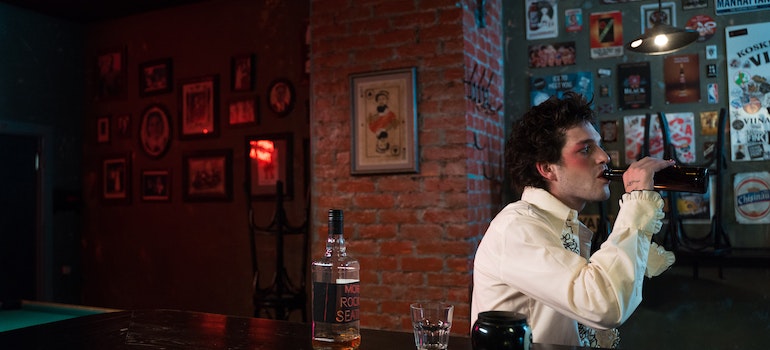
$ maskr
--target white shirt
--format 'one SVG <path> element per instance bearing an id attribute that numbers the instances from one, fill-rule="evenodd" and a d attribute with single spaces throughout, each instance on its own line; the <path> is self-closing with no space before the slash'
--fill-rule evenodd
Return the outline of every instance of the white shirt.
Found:
<path id="1" fill-rule="evenodd" d="M 543 189 L 526 188 L 520 201 L 508 205 L 493 219 L 477 249 L 474 265 L 474 282 L 471 308 L 471 325 L 475 322 L 479 312 L 491 310 L 515 311 L 525 315 L 531 328 L 534 342 L 580 346 L 577 322 L 598 329 L 608 329 L 622 325 L 642 301 L 642 284 L 651 245 L 651 238 L 661 227 L 663 201 L 658 193 L 653 191 L 636 191 L 624 194 L 619 202 L 621 206 L 612 232 L 601 248 L 588 258 L 591 236 L 579 233 L 591 232 L 577 220 L 577 211 L 571 209 Z M 565 249 L 561 235 L 571 235 L 578 244 L 581 255 Z"/>

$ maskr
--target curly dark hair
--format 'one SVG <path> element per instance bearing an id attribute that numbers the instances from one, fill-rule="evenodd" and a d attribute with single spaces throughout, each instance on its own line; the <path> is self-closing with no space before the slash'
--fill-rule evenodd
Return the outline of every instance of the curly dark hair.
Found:
<path id="1" fill-rule="evenodd" d="M 537 170 L 536 164 L 540 162 L 557 163 L 561 160 L 561 151 L 566 141 L 566 130 L 585 122 L 594 123 L 594 113 L 590 106 L 591 102 L 582 95 L 574 92 L 566 92 L 561 99 L 554 96 L 534 107 L 513 123 L 511 132 L 506 142 L 505 157 L 511 186 L 520 193 L 528 186 L 547 189 L 547 183 Z"/>

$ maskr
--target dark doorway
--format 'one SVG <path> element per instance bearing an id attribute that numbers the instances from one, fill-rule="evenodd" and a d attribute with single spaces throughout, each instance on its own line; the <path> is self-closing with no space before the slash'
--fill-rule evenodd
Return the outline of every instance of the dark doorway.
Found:
<path id="1" fill-rule="evenodd" d="M 38 289 L 38 247 L 41 234 L 38 229 L 40 220 L 39 206 L 39 161 L 38 157 L 40 142 L 38 136 L 0 134 L 0 302 L 4 300 L 28 299 L 32 300 L 37 299 Z"/>

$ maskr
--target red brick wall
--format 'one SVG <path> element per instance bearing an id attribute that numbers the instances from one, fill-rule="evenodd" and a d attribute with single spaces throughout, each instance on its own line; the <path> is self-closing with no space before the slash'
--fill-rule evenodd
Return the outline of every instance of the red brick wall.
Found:
<path id="1" fill-rule="evenodd" d="M 345 210 L 345 231 L 350 253 L 360 260 L 362 268 L 362 290 L 361 319 L 363 327 L 406 330 L 411 328 L 408 313 L 410 301 L 444 300 L 456 305 L 454 333 L 468 333 L 472 261 L 477 242 L 500 205 L 500 157 L 503 139 L 502 112 L 486 113 L 465 97 L 467 92 L 463 80 L 470 77 L 474 63 L 485 69 L 494 74 L 490 95 L 495 108 L 501 104 L 502 79 L 501 0 L 485 2 L 487 28 L 477 28 L 474 16 L 476 1 L 434 0 L 373 1 L 313 0 L 311 4 L 311 121 L 313 234 L 312 255 L 314 259 L 322 254 L 326 235 L 326 211 L 331 207 Z M 417 66 L 418 131 L 420 172 L 416 174 L 350 176 L 351 109 L 349 74 Z M 474 146 L 474 133 L 481 147 Z"/>

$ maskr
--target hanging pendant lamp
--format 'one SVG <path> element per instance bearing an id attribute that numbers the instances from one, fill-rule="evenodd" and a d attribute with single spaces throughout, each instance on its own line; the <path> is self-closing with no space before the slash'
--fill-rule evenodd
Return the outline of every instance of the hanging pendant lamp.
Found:
<path id="1" fill-rule="evenodd" d="M 699 36 L 698 32 L 688 29 L 679 29 L 663 23 L 657 22 L 643 34 L 625 45 L 626 49 L 633 52 L 652 55 L 657 55 L 669 53 L 680 49 L 696 41 Z M 662 12 L 662 7 L 661 0 L 659 0 L 659 7 L 658 12 Z"/>

